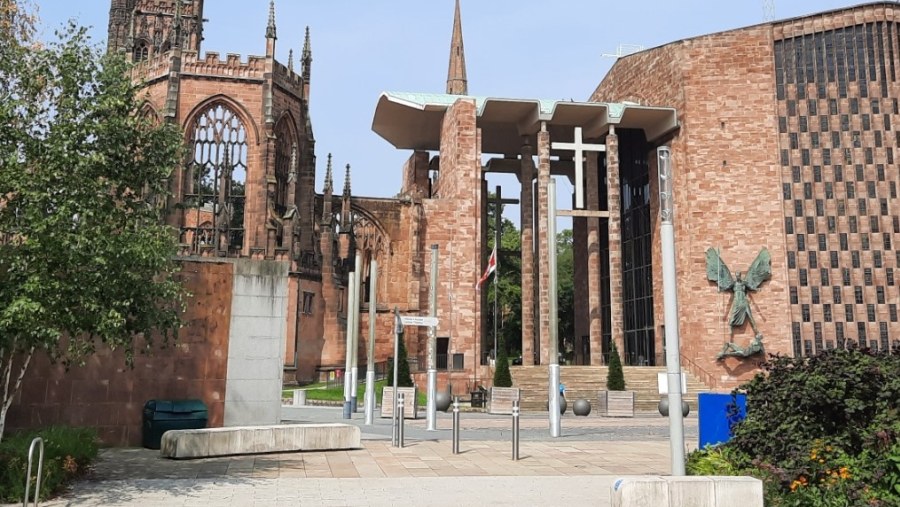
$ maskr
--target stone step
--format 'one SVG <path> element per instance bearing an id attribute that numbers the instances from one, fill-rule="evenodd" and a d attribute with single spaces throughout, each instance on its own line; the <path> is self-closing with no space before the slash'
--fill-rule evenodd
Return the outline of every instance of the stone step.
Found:
<path id="1" fill-rule="evenodd" d="M 604 366 L 561 366 L 560 371 L 560 382 L 566 386 L 566 398 L 570 403 L 579 398 L 588 399 L 595 407 L 598 402 L 599 390 L 605 390 L 608 368 Z M 514 386 L 521 389 L 521 405 L 523 410 L 534 411 L 542 411 L 547 409 L 547 397 L 548 375 L 546 366 L 516 366 L 511 368 Z M 635 411 L 656 411 L 659 401 L 657 374 L 666 370 L 659 367 L 623 367 L 627 390 L 635 391 Z M 697 407 L 697 393 L 707 391 L 707 387 L 691 375 L 687 373 L 687 394 L 683 396 L 694 411 Z"/>

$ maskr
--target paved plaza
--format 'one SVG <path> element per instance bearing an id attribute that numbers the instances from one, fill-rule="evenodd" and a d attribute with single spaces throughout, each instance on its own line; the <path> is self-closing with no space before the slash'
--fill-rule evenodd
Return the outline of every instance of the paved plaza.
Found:
<path id="1" fill-rule="evenodd" d="M 644 414 L 632 419 L 563 416 L 561 438 L 550 439 L 546 414 L 525 414 L 521 419 L 520 461 L 511 461 L 511 417 L 472 413 L 461 414 L 461 454 L 452 454 L 450 414 L 439 414 L 437 431 L 427 431 L 424 418 L 407 421 L 405 448 L 391 447 L 389 419 L 376 418 L 374 426 L 366 426 L 361 412 L 350 421 L 363 429 L 363 449 L 344 451 L 275 454 L 176 461 L 160 458 L 158 452 L 144 449 L 104 449 L 93 473 L 61 498 L 43 504 L 49 506 L 186 506 L 305 505 L 314 506 L 461 505 L 538 505 L 542 506 L 609 505 L 610 485 L 621 475 L 669 474 L 668 420 L 658 415 Z M 341 409 L 301 407 L 284 411 L 295 422 L 343 422 Z M 689 416 L 685 424 L 689 450 L 696 446 L 696 419 Z"/>

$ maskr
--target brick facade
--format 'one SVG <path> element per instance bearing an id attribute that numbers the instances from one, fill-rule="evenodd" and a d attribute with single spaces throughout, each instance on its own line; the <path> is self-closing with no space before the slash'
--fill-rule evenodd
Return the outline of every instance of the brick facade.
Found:
<path id="1" fill-rule="evenodd" d="M 897 295 L 892 276 L 896 263 L 897 210 L 895 205 L 897 174 L 892 157 L 898 141 L 890 129 L 896 121 L 898 88 L 893 71 L 898 62 L 894 5 L 884 3 L 851 8 L 680 41 L 620 59 L 591 97 L 597 101 L 626 101 L 675 107 L 680 112 L 681 128 L 668 143 L 672 148 L 675 176 L 676 244 L 683 361 L 712 386 L 730 387 L 756 373 L 754 362 L 731 359 L 719 363 L 713 359 L 726 341 L 745 345 L 753 335 L 748 325 L 731 336 L 726 320 L 731 300 L 706 279 L 704 250 L 718 247 L 732 272 L 745 271 L 763 246 L 771 251 L 773 277 L 752 296 L 752 308 L 768 352 L 801 355 L 856 341 L 883 348 L 898 329 L 896 313 Z M 663 323 L 658 236 L 654 234 L 655 321 Z M 856 59 L 854 76 L 844 75 L 851 49 Z M 657 203 L 653 203 L 653 229 L 658 232 Z"/>

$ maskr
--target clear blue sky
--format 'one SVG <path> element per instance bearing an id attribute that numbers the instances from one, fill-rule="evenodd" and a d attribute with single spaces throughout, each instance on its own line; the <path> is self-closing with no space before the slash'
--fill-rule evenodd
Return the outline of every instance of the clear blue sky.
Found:
<path id="1" fill-rule="evenodd" d="M 327 152 L 332 152 L 339 168 L 350 162 L 354 194 L 383 197 L 395 196 L 401 182 L 400 168 L 410 153 L 396 150 L 370 130 L 376 100 L 382 91 L 443 92 L 445 88 L 454 0 L 276 0 L 278 38 L 276 58 L 285 63 L 290 47 L 299 55 L 305 26 L 310 25 L 313 53 L 311 113 L 317 145 L 317 191 L 321 191 Z M 634 0 L 617 2 L 600 0 L 461 0 L 470 93 L 474 95 L 526 98 L 587 99 L 614 61 L 602 56 L 624 43 L 650 47 L 689 37 L 756 24 L 763 21 L 763 0 Z M 264 55 L 268 0 L 207 0 L 203 11 L 207 21 L 202 51 Z M 43 38 L 52 38 L 53 29 L 70 18 L 91 27 L 94 39 L 105 44 L 109 0 L 37 0 L 45 28 Z M 856 4 L 847 0 L 777 0 L 776 20 Z M 517 182 L 513 178 L 504 195 L 517 194 Z M 560 192 L 572 192 L 568 182 L 559 182 Z M 336 188 L 342 188 L 343 170 L 338 171 Z M 510 207 L 505 215 L 514 218 L 518 209 Z M 490 188 L 507 180 L 489 180 Z"/>

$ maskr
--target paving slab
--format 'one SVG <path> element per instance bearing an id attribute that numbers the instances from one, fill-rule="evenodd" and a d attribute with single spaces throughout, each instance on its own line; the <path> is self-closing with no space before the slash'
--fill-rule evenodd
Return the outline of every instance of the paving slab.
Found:
<path id="1" fill-rule="evenodd" d="M 541 506 L 610 505 L 610 488 L 616 478 L 628 475 L 668 475 L 670 470 L 667 420 L 657 415 L 625 420 L 613 420 L 597 417 L 563 419 L 563 437 L 549 438 L 546 414 L 528 414 L 522 418 L 521 460 L 511 461 L 511 432 L 506 427 L 510 417 L 465 413 L 459 454 L 452 454 L 449 414 L 440 414 L 437 431 L 426 431 L 424 418 L 408 422 L 406 448 L 394 448 L 390 442 L 390 420 L 376 419 L 376 425 L 366 426 L 360 413 L 348 422 L 358 425 L 363 433 L 362 449 L 325 452 L 300 452 L 173 461 L 160 457 L 159 452 L 145 449 L 104 449 L 92 473 L 59 498 L 41 504 L 49 507 L 70 506 L 209 506 L 286 505 L 316 506 L 459 505 Z M 305 406 L 292 422 L 344 422 L 341 410 Z M 686 421 L 686 435 L 696 431 L 696 419 Z M 695 437 L 686 442 L 689 450 L 696 447 Z"/>

